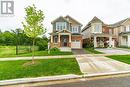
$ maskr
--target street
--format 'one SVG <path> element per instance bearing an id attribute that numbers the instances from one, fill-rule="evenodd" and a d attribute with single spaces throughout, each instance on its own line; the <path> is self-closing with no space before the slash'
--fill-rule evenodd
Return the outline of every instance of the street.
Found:
<path id="1" fill-rule="evenodd" d="M 62 84 L 58 84 L 45 86 L 41 85 L 37 86 L 32 86 L 35 87 L 130 87 L 130 76 L 126 76 L 124 77 L 116 77 L 103 79 L 91 80 L 82 81 L 69 83 Z"/>

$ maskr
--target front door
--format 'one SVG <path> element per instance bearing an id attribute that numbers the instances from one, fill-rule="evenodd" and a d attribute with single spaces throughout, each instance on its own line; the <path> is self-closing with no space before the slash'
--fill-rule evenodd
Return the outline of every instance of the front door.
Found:
<path id="1" fill-rule="evenodd" d="M 64 38 L 63 41 L 63 46 L 66 47 L 67 47 L 67 38 Z"/>
<path id="2" fill-rule="evenodd" d="M 62 35 L 61 37 L 61 41 L 62 47 L 67 47 L 68 46 L 69 36 L 67 35 Z"/>

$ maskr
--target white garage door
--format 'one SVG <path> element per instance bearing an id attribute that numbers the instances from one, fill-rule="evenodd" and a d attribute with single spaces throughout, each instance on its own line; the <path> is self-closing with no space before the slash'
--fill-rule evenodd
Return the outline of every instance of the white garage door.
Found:
<path id="1" fill-rule="evenodd" d="M 71 44 L 71 48 L 74 49 L 80 49 L 81 48 L 80 44 L 82 43 L 78 40 L 73 40 Z"/>

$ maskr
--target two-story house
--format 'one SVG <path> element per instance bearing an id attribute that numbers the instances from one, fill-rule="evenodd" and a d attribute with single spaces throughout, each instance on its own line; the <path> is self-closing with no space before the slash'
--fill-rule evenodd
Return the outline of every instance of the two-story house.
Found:
<path id="1" fill-rule="evenodd" d="M 116 44 L 116 39 L 113 28 L 110 26 L 106 24 L 98 18 L 96 17 L 95 17 L 82 29 L 83 41 L 84 42 L 88 41 L 88 39 L 93 43 L 94 47 L 114 47 Z"/>
<path id="2" fill-rule="evenodd" d="M 67 16 L 64 17 L 62 16 L 59 17 L 53 21 L 51 23 L 53 27 L 53 29 L 52 33 L 50 33 L 51 38 L 50 43 L 50 47 L 52 48 L 56 47 L 60 49 L 62 51 L 71 51 L 71 49 L 81 49 L 82 47 L 82 39 L 81 30 L 82 24 L 78 22 L 78 21 L 71 17 L 67 15 Z"/>
<path id="3" fill-rule="evenodd" d="M 114 24 L 109 25 L 113 28 L 117 38 L 118 44 L 120 46 L 130 47 L 130 18 L 127 18 Z"/>

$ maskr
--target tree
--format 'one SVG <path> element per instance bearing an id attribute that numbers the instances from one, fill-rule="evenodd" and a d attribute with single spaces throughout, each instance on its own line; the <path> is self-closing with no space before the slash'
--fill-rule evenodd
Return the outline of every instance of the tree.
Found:
<path id="1" fill-rule="evenodd" d="M 44 34 L 46 30 L 45 29 L 43 26 L 42 21 L 43 23 L 44 17 L 43 11 L 39 10 L 36 9 L 35 5 L 32 6 L 29 6 L 25 8 L 26 13 L 25 22 L 22 22 L 24 29 L 24 31 L 27 36 L 32 38 L 33 39 L 33 43 L 32 58 L 32 62 L 34 65 L 34 54 L 35 48 L 34 47 L 35 43 L 35 39 L 40 35 Z"/>
<path id="2" fill-rule="evenodd" d="M 22 32 L 22 31 L 19 27 L 18 29 L 12 30 L 11 30 L 13 33 L 14 39 L 15 37 L 14 42 L 16 46 L 16 55 L 18 55 L 18 47 L 20 39 L 20 35 L 19 37 L 20 32 Z"/>

